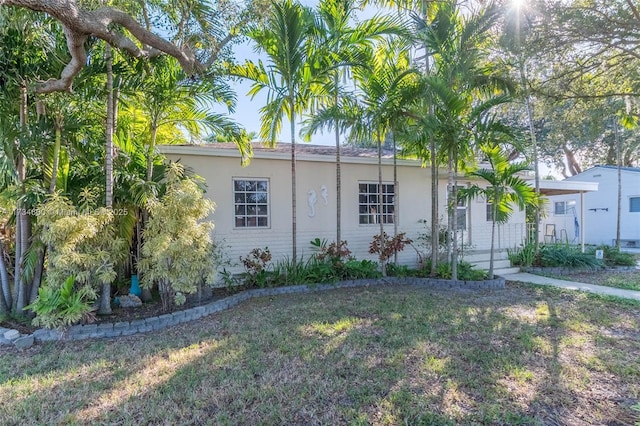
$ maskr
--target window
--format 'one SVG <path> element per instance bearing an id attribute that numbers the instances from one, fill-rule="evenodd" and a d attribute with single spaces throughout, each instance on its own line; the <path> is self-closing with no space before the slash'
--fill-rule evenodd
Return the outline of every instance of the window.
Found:
<path id="1" fill-rule="evenodd" d="M 554 214 L 557 215 L 562 215 L 566 214 L 566 202 L 562 201 L 563 202 L 555 202 L 554 205 Z"/>
<path id="2" fill-rule="evenodd" d="M 268 180 L 262 179 L 233 179 L 233 188 L 235 223 L 235 228 L 264 228 L 269 226 L 269 184 Z"/>
<path id="3" fill-rule="evenodd" d="M 467 230 L 467 206 L 466 199 L 459 199 L 457 203 L 457 230 Z M 459 189 L 464 188 L 460 186 Z"/>
<path id="4" fill-rule="evenodd" d="M 630 197 L 629 210 L 631 212 L 640 212 L 640 196 L 638 197 Z"/>
<path id="5" fill-rule="evenodd" d="M 570 201 L 565 201 L 555 202 L 554 205 L 554 214 L 557 215 L 564 215 L 571 214 L 574 208 L 576 203 L 575 199 Z"/>
<path id="6" fill-rule="evenodd" d="M 378 185 L 377 183 L 359 183 L 359 224 L 379 224 L 381 215 L 378 211 L 380 207 Z M 382 223 L 389 224 L 394 222 L 394 214 L 395 208 L 394 204 L 395 196 L 395 191 L 394 184 L 386 183 L 382 183 Z"/>
<path id="7" fill-rule="evenodd" d="M 491 222 L 493 221 L 493 204 L 491 203 L 487 203 L 486 206 L 486 221 Z"/>

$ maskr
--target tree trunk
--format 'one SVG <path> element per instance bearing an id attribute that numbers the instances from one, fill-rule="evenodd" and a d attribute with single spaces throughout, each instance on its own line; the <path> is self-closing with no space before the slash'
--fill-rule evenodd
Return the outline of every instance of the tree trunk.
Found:
<path id="1" fill-rule="evenodd" d="M 455 208 L 455 202 L 453 199 L 453 161 L 451 157 L 451 151 L 449 154 L 448 168 L 447 191 L 447 212 L 448 216 L 447 237 L 447 261 L 450 265 L 452 261 L 452 233 L 454 228 L 453 221 L 453 211 Z"/>
<path id="2" fill-rule="evenodd" d="M 15 263 L 13 301 L 12 305 L 14 313 L 21 314 L 25 305 L 24 272 L 24 259 L 29 246 L 30 230 L 30 222 L 28 219 L 25 202 L 21 199 L 17 202 L 16 223 L 16 242 L 15 246 L 16 254 Z M 25 193 L 24 183 L 26 178 L 26 159 L 19 149 L 19 141 L 16 147 L 16 168 L 18 184 L 22 195 Z M 20 128 L 24 133 L 26 129 L 28 117 L 27 104 L 28 100 L 27 91 L 27 86 L 20 86 Z"/>
<path id="3" fill-rule="evenodd" d="M 295 101 L 292 94 L 289 99 L 291 111 L 290 124 L 291 150 L 291 166 L 292 202 L 291 206 L 292 218 L 292 265 L 295 271 L 297 263 L 297 199 L 296 192 L 297 188 L 296 183 L 296 154 L 295 131 L 295 116 L 294 112 Z"/>
<path id="4" fill-rule="evenodd" d="M 341 157 L 340 134 L 338 126 L 336 124 L 335 131 L 336 155 L 336 243 L 339 247 L 341 240 Z M 334 101 L 335 105 L 338 105 L 338 92 L 339 76 L 337 72 L 334 75 L 334 80 L 336 88 L 334 95 Z"/>
<path id="5" fill-rule="evenodd" d="M 385 251 L 384 224 L 383 206 L 382 173 L 382 143 L 383 143 L 381 135 L 379 131 L 377 134 L 378 144 L 378 210 L 377 215 L 379 223 L 380 237 L 380 256 L 382 276 L 385 277 L 387 276 L 386 260 L 383 255 Z"/>
<path id="6" fill-rule="evenodd" d="M 112 208 L 113 198 L 113 164 L 112 160 L 113 146 L 113 131 L 114 119 L 113 96 L 113 83 L 112 54 L 111 47 L 107 42 L 105 45 L 105 57 L 107 76 L 107 100 L 105 146 L 105 164 L 106 186 L 106 198 L 105 203 L 107 208 Z M 111 304 L 111 285 L 107 282 L 103 282 L 101 286 L 100 298 L 98 310 L 98 314 L 103 315 L 108 315 L 112 313 Z"/>
<path id="7" fill-rule="evenodd" d="M 617 118 L 614 117 L 614 130 L 616 143 L 617 171 L 617 209 L 616 232 L 616 248 L 620 250 L 621 224 L 622 194 L 621 193 L 622 184 L 621 177 L 621 168 L 620 145 L 618 131 Z M 581 225 L 584 227 L 584 224 Z"/>
<path id="8" fill-rule="evenodd" d="M 4 245 L 2 245 L 0 252 L 0 277 L 1 281 L 0 294 L 0 317 L 8 315 L 10 312 L 10 307 L 12 303 L 11 297 L 11 293 L 9 281 L 9 277 L 5 260 L 4 255 Z"/>
<path id="9" fill-rule="evenodd" d="M 492 215 L 493 213 L 492 222 L 491 242 L 490 251 L 490 262 L 488 274 L 489 275 L 489 279 L 494 280 L 494 249 L 495 233 L 497 213 L 497 201 L 498 197 L 497 196 L 492 205 Z"/>
<path id="10" fill-rule="evenodd" d="M 155 152 L 155 147 L 157 136 L 158 128 L 157 124 L 153 123 L 151 129 L 150 141 L 149 146 L 147 152 L 147 181 L 152 181 L 153 177 L 153 171 Z"/>
<path id="11" fill-rule="evenodd" d="M 21 238 L 20 244 L 22 245 L 21 252 L 21 256 L 22 258 L 20 264 L 21 273 L 18 282 L 18 290 L 16 300 L 16 304 L 15 313 L 20 314 L 24 314 L 24 306 L 26 306 L 27 296 L 27 290 L 26 275 L 24 269 L 24 265 L 26 253 L 30 246 L 31 234 L 31 221 L 29 215 L 25 214 L 20 214 L 20 240 Z"/>
<path id="12" fill-rule="evenodd" d="M 106 125 L 105 164 L 106 188 L 106 198 L 105 203 L 107 208 L 112 208 L 113 202 L 113 149 L 114 117 L 113 79 L 112 58 L 111 46 L 106 43 L 105 50 L 105 55 L 107 75 L 107 102 Z"/>
<path id="13" fill-rule="evenodd" d="M 438 175 L 438 165 L 436 157 L 435 139 L 431 136 L 430 143 L 431 169 L 431 203 L 432 201 L 431 210 L 431 269 L 430 273 L 431 277 L 435 277 L 437 273 L 437 266 L 439 259 L 439 217 L 439 208 L 438 204 L 439 200 Z"/>
<path id="14" fill-rule="evenodd" d="M 393 164 L 394 186 L 394 212 L 393 216 L 394 228 L 394 239 L 398 234 L 398 225 L 397 221 L 398 217 L 398 189 L 397 166 L 397 144 L 396 137 L 395 133 L 392 133 L 393 141 Z M 397 250 L 394 254 L 394 262 L 397 266 L 398 262 L 398 255 Z"/>
<path id="15" fill-rule="evenodd" d="M 44 271 L 44 266 L 46 247 L 43 246 L 38 256 L 38 262 L 35 268 L 34 275 L 32 282 L 28 302 L 29 300 L 29 304 L 33 303 L 38 296 L 41 284 Z"/>
<path id="16" fill-rule="evenodd" d="M 533 148 L 534 180 L 535 192 L 537 198 L 540 194 L 540 177 L 538 161 L 538 147 L 533 118 L 533 107 L 526 81 L 526 65 L 523 58 L 520 61 L 520 76 L 525 98 L 525 105 L 527 114 L 528 124 L 531 142 Z M 535 208 L 534 239 L 534 249 L 536 253 L 538 251 L 540 231 L 540 207 L 538 204 Z"/>
<path id="17" fill-rule="evenodd" d="M 452 269 L 452 280 L 455 281 L 458 279 L 457 273 L 458 253 L 457 254 L 458 246 L 458 229 L 457 198 L 457 157 L 454 161 L 455 166 L 453 187 L 452 190 L 453 205 L 452 218 L 453 225 L 452 234 L 452 259 L 451 263 Z"/>
<path id="18" fill-rule="evenodd" d="M 49 193 L 52 194 L 54 193 L 56 189 L 58 169 L 59 167 L 59 158 L 60 154 L 62 133 L 62 128 L 61 117 L 57 117 L 54 121 L 55 136 L 53 152 L 52 165 L 51 179 L 49 187 Z"/>
<path id="19" fill-rule="evenodd" d="M 567 165 L 569 169 L 569 173 L 574 176 L 582 172 L 580 165 L 575 157 L 574 153 L 565 145 L 563 145 L 563 149 L 567 161 Z"/>
<path id="20" fill-rule="evenodd" d="M 10 282 L 9 275 L 5 258 L 6 251 L 4 245 L 0 243 L 0 276 L 3 302 L 8 310 L 12 305 L 12 298 Z"/>

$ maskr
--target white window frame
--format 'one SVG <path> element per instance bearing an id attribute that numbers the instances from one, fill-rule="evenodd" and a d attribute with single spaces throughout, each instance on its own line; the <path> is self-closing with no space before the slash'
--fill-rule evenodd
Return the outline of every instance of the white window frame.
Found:
<path id="1" fill-rule="evenodd" d="M 567 207 L 567 202 L 565 201 L 558 201 L 554 202 L 554 214 L 555 216 L 566 215 Z M 558 207 L 561 205 L 562 205 L 562 210 L 560 213 Z"/>
<path id="2" fill-rule="evenodd" d="M 565 216 L 570 214 L 569 210 L 571 207 L 575 207 L 577 201 L 573 200 L 566 200 L 564 201 L 555 201 L 554 204 L 554 211 L 553 209 L 554 216 Z M 558 213 L 558 205 L 560 204 L 564 204 L 563 211 L 562 213 Z"/>
<path id="3" fill-rule="evenodd" d="M 494 221 L 493 214 L 493 203 L 487 201 L 485 209 L 486 221 L 488 222 L 492 222 Z"/>
<path id="4" fill-rule="evenodd" d="M 375 225 L 379 225 L 380 215 L 377 211 L 380 205 L 378 199 L 379 193 L 378 182 L 370 181 L 358 181 L 358 224 L 362 226 Z M 383 202 L 382 206 L 383 210 L 382 215 L 383 224 L 393 224 L 395 216 L 395 198 L 397 195 L 397 187 L 393 182 L 383 181 Z M 385 192 L 385 191 L 389 186 L 393 188 L 393 193 Z M 362 192 L 363 186 L 366 186 L 366 191 Z"/>
<path id="5" fill-rule="evenodd" d="M 268 178 L 248 177 L 237 177 L 232 179 L 233 215 L 233 225 L 234 229 L 263 229 L 270 228 L 271 224 L 270 213 L 270 182 Z M 255 182 L 256 186 L 255 190 L 250 189 L 238 190 L 236 182 Z M 255 199 L 250 201 L 248 197 L 253 194 L 257 195 L 263 193 L 267 195 L 264 201 Z M 261 183 L 266 183 L 266 191 L 258 190 L 257 187 Z M 244 224 L 239 224 L 238 220 L 244 219 Z"/>

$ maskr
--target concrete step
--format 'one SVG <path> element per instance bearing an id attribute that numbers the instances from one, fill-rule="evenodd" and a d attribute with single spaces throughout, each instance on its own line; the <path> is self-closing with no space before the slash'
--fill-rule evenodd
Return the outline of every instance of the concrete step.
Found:
<path id="1" fill-rule="evenodd" d="M 505 260 L 503 259 L 499 260 L 494 260 L 494 269 L 507 268 L 511 267 L 511 262 L 507 259 Z M 477 268 L 481 269 L 488 270 L 490 266 L 490 262 L 487 258 L 487 260 L 478 261 L 474 262 L 469 262 L 471 263 Z"/>
<path id="2" fill-rule="evenodd" d="M 494 269 L 494 275 L 501 276 L 512 274 L 515 274 L 521 271 L 519 267 L 509 267 L 511 268 L 506 268 Z"/>
<path id="3" fill-rule="evenodd" d="M 483 250 L 481 251 L 472 251 L 464 253 L 464 260 L 470 263 L 474 263 L 482 261 L 488 261 L 490 258 L 490 250 Z M 506 250 L 494 250 L 494 260 L 501 260 L 508 259 L 508 255 Z"/>

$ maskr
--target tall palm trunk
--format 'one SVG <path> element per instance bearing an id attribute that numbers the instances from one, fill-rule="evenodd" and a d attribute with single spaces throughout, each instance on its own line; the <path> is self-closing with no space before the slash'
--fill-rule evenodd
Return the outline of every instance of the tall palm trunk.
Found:
<path id="1" fill-rule="evenodd" d="M 291 206 L 292 220 L 292 264 L 295 271 L 297 263 L 297 198 L 296 193 L 297 189 L 296 180 L 296 153 L 295 130 L 295 112 L 294 114 L 295 100 L 293 94 L 290 94 L 289 99 L 291 111 L 290 129 L 291 145 L 291 180 L 292 202 Z"/>
<path id="2" fill-rule="evenodd" d="M 452 220 L 453 224 L 452 233 L 452 259 L 451 263 L 452 269 L 452 280 L 456 281 L 458 278 L 457 274 L 458 254 L 458 219 L 457 198 L 458 192 L 457 183 L 457 156 L 454 160 L 454 169 L 452 193 L 453 205 Z"/>
<path id="3" fill-rule="evenodd" d="M 498 203 L 494 201 L 492 205 L 492 224 L 490 256 L 490 261 L 488 274 L 490 279 L 494 279 L 494 258 L 495 236 L 496 223 L 498 211 Z M 495 198 L 498 199 L 498 197 Z"/>
<path id="4" fill-rule="evenodd" d="M 339 245 L 341 241 L 341 157 L 340 134 L 338 126 L 336 124 L 335 129 L 336 157 L 336 243 Z M 334 102 L 337 107 L 338 104 L 338 92 L 339 76 L 337 72 L 334 75 L 335 90 L 334 97 Z"/>
<path id="5" fill-rule="evenodd" d="M 383 205 L 382 174 L 382 138 L 380 132 L 377 133 L 378 145 L 378 209 L 377 216 L 379 224 L 380 236 L 381 269 L 383 277 L 387 276 L 386 260 L 384 258 L 383 254 L 385 250 L 384 225 Z"/>
<path id="6" fill-rule="evenodd" d="M 49 193 L 52 194 L 56 191 L 57 178 L 59 165 L 59 160 L 61 147 L 62 129 L 62 118 L 57 116 L 54 120 L 54 129 L 55 135 L 53 152 L 52 159 L 52 166 L 51 179 L 49 187 Z"/>
<path id="7" fill-rule="evenodd" d="M 397 144 L 395 132 L 392 133 L 393 141 L 393 165 L 394 187 L 394 211 L 393 215 L 394 229 L 394 239 L 398 234 L 398 205 L 399 207 L 398 198 L 398 188 L 397 165 Z M 397 266 L 398 260 L 398 253 L 399 252 L 395 251 L 394 256 L 394 262 Z"/>
<path id="8" fill-rule="evenodd" d="M 13 311 L 16 313 L 22 313 L 26 300 L 24 269 L 24 259 L 29 246 L 30 234 L 30 221 L 26 211 L 26 206 L 24 201 L 21 197 L 17 204 L 16 223 L 16 251 L 13 300 Z M 16 150 L 16 164 L 18 184 L 21 189 L 21 196 L 25 194 L 24 182 L 26 178 L 26 159 L 20 151 L 18 146 Z M 26 84 L 20 87 L 20 126 L 23 132 L 26 130 L 27 120 L 27 103 L 28 101 Z"/>
<path id="9" fill-rule="evenodd" d="M 0 306 L 0 316 L 7 316 L 10 312 L 9 308 L 11 305 L 11 297 L 8 272 L 6 264 L 4 257 L 4 247 L 3 245 L 0 255 L 0 275 L 1 283 Z"/>
<path id="10" fill-rule="evenodd" d="M 111 208 L 113 204 L 113 144 L 114 122 L 115 118 L 114 109 L 113 70 L 111 46 L 108 43 L 105 48 L 107 79 L 107 103 L 105 157 L 106 195 L 105 203 L 107 208 Z"/>
<path id="11" fill-rule="evenodd" d="M 431 199 L 432 203 L 431 208 L 431 266 L 430 276 L 435 277 L 437 273 L 437 266 L 439 259 L 439 236 L 440 226 L 438 212 L 439 208 L 438 204 L 439 200 L 438 175 L 438 163 L 436 157 L 435 137 L 431 136 L 430 139 L 430 148 L 429 146 L 431 161 Z"/>
<path id="12" fill-rule="evenodd" d="M 614 131 L 616 147 L 616 154 L 617 176 L 617 206 L 616 229 L 616 242 L 615 246 L 617 250 L 620 250 L 621 226 L 621 220 L 622 198 L 621 190 L 622 186 L 621 169 L 620 140 L 619 140 L 617 119 L 618 118 L 614 117 Z M 582 225 L 584 230 L 584 222 Z"/>
<path id="13" fill-rule="evenodd" d="M 112 58 L 112 53 L 111 46 L 107 43 L 105 46 L 105 57 L 107 76 L 107 100 L 105 146 L 106 204 L 106 208 L 111 208 L 113 201 L 113 142 L 114 120 L 114 102 Z M 98 314 L 105 315 L 111 314 L 111 287 L 110 283 L 102 283 L 98 310 Z"/>
<path id="14" fill-rule="evenodd" d="M 150 143 L 147 152 L 147 181 L 151 181 L 153 178 L 153 171 L 155 150 L 155 146 L 157 138 L 158 126 L 154 121 L 151 126 Z"/>

